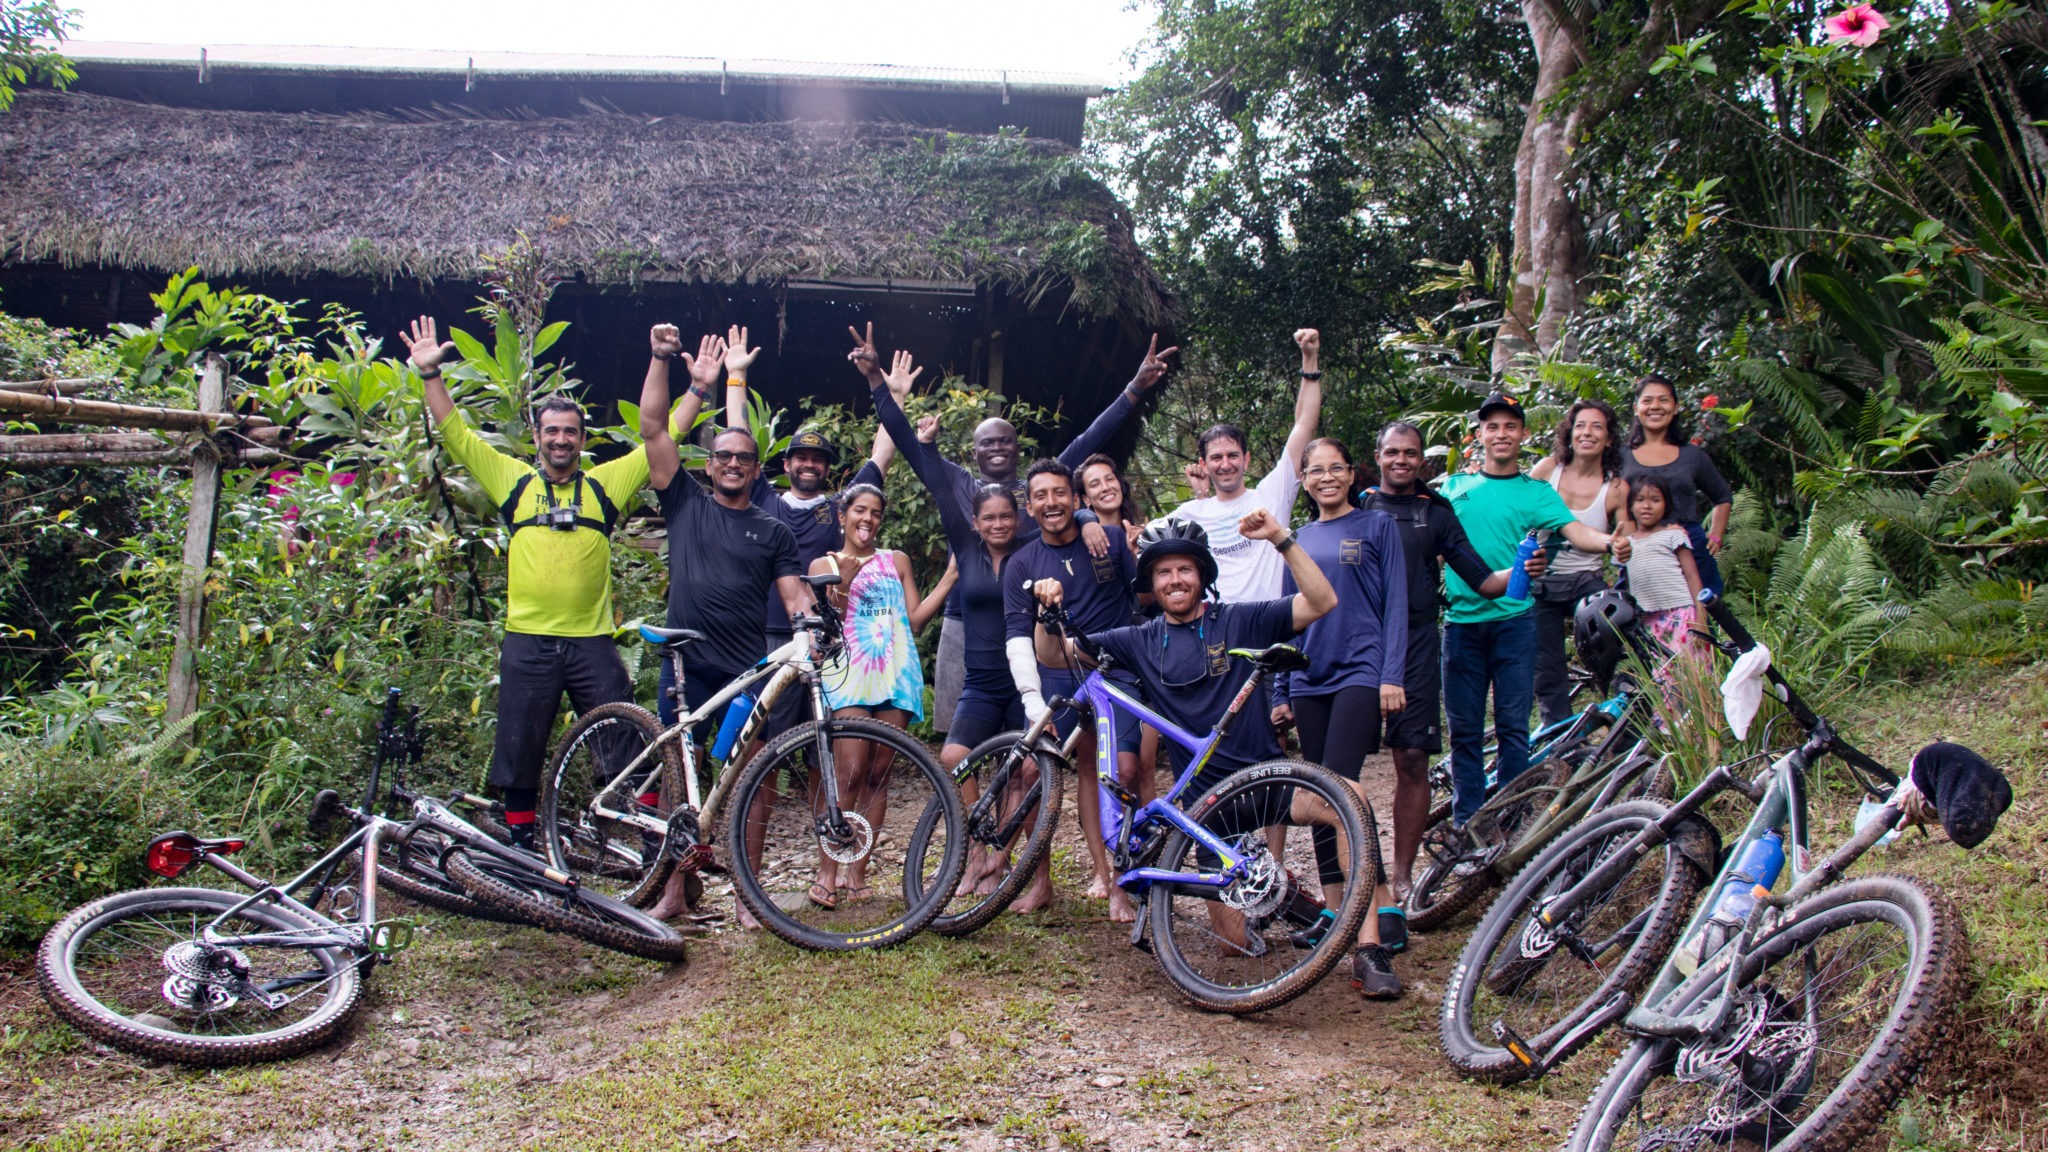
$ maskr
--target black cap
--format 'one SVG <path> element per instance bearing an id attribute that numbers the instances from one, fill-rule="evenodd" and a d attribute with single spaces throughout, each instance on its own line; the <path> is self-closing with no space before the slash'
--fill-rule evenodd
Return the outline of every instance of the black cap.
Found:
<path id="1" fill-rule="evenodd" d="M 822 433 L 814 429 L 801 429 L 791 437 L 785 456 L 797 450 L 815 451 L 824 454 L 830 463 L 836 465 L 840 458 L 839 452 Z"/>
<path id="2" fill-rule="evenodd" d="M 1483 423 L 1489 415 L 1496 411 L 1507 412 L 1523 423 L 1527 423 L 1526 413 L 1518 401 L 1505 392 L 1496 391 L 1490 393 L 1478 409 L 1474 419 L 1474 424 Z"/>

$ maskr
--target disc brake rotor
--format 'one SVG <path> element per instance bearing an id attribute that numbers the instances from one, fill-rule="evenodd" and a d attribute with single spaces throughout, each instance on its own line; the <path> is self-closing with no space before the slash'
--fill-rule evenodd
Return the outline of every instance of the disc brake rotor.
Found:
<path id="1" fill-rule="evenodd" d="M 1286 883 L 1280 866 L 1266 850 L 1261 834 L 1254 833 L 1242 838 L 1234 845 L 1246 858 L 1246 875 L 1222 889 L 1218 895 L 1219 901 L 1253 918 L 1267 916 L 1276 910 L 1286 895 Z M 1248 846 L 1247 840 L 1255 836 L 1260 837 L 1256 845 Z"/>
<path id="2" fill-rule="evenodd" d="M 841 817 L 848 829 L 845 835 L 835 835 L 821 827 L 817 837 L 820 849 L 829 859 L 841 864 L 851 864 L 860 861 L 870 853 L 874 844 L 874 834 L 871 825 L 859 813 L 842 810 Z"/>

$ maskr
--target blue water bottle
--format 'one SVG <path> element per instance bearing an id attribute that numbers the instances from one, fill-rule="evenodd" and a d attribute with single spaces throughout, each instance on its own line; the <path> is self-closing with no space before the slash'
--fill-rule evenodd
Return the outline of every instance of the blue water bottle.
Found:
<path id="1" fill-rule="evenodd" d="M 1525 565 L 1541 547 L 1537 532 L 1531 530 L 1518 547 L 1509 573 L 1505 599 L 1525 602 L 1529 597 L 1530 580 Z"/>
<path id="2" fill-rule="evenodd" d="M 1755 905 L 1755 888 L 1761 886 L 1767 890 L 1775 884 L 1785 860 L 1783 840 L 1776 831 L 1767 831 L 1749 847 L 1717 895 L 1713 913 L 1693 939 L 1680 948 L 1674 959 L 1679 971 L 1689 976 L 1696 970 L 1700 962 L 1713 956 L 1747 919 Z"/>
<path id="3" fill-rule="evenodd" d="M 740 734 L 752 712 L 756 702 L 752 696 L 742 693 L 734 698 L 729 705 L 712 745 L 710 754 L 713 759 L 724 761 L 729 757 Z"/>

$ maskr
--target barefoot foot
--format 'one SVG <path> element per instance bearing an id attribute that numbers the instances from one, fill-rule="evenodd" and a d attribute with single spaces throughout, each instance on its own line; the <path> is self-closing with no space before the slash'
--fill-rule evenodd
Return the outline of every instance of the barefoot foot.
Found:
<path id="1" fill-rule="evenodd" d="M 1130 923 L 1136 920 L 1136 909 L 1128 893 L 1119 887 L 1111 890 L 1109 894 L 1109 920 L 1118 923 Z"/>
<path id="2" fill-rule="evenodd" d="M 1086 898 L 1098 900 L 1111 898 L 1111 884 L 1108 876 L 1097 874 L 1084 892 Z"/>

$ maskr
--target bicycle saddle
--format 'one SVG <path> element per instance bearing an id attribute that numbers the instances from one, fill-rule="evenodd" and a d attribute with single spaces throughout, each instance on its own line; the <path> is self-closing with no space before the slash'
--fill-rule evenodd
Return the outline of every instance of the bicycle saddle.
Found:
<path id="1" fill-rule="evenodd" d="M 841 583 L 839 574 L 835 572 L 800 576 L 801 580 L 815 591 Z"/>
<path id="2" fill-rule="evenodd" d="M 1229 655 L 1246 658 L 1264 670 L 1272 672 L 1303 671 L 1310 666 L 1308 659 L 1298 648 L 1287 644 L 1277 644 L 1264 649 L 1230 649 Z"/>
<path id="3" fill-rule="evenodd" d="M 691 643 L 705 639 L 703 634 L 695 630 L 687 629 L 658 627 L 642 623 L 638 630 L 643 639 L 651 643 L 657 643 L 668 648 L 679 648 Z"/>

